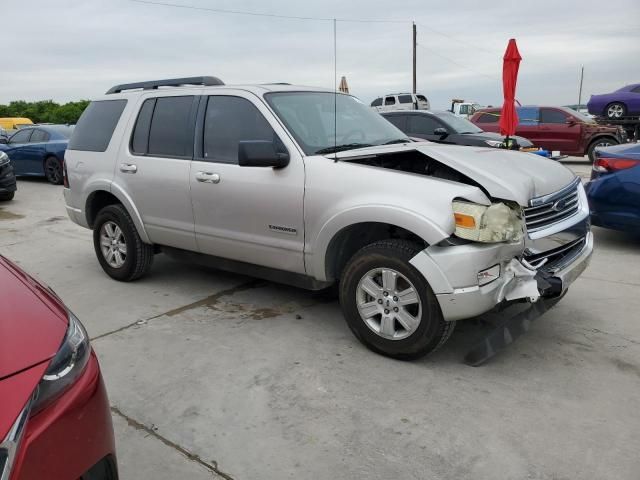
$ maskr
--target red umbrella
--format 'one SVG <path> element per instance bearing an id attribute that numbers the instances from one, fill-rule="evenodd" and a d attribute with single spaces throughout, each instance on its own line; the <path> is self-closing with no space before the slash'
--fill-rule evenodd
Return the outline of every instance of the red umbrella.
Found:
<path id="1" fill-rule="evenodd" d="M 515 39 L 510 39 L 503 58 L 503 92 L 504 100 L 500 120 L 500 134 L 507 136 L 506 142 L 508 147 L 508 137 L 514 135 L 518 122 L 518 118 L 515 107 L 515 94 L 519 65 L 522 58 L 519 53 Z"/>

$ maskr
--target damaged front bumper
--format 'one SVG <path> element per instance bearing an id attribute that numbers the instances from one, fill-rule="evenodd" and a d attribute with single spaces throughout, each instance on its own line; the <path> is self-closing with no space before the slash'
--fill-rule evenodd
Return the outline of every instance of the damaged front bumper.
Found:
<path id="1" fill-rule="evenodd" d="M 518 301 L 538 302 L 542 298 L 560 297 L 573 282 L 587 267 L 593 251 L 593 234 L 588 230 L 584 237 L 577 240 L 551 264 L 538 264 L 534 267 L 521 258 L 522 245 L 482 245 L 474 244 L 451 247 L 430 247 L 413 258 L 411 262 L 427 279 L 435 293 L 445 319 L 451 321 L 475 317 L 491 310 L 495 307 L 504 303 Z M 496 265 L 500 265 L 500 276 L 486 285 L 478 285 L 478 273 Z M 455 285 L 471 285 L 461 287 Z"/>

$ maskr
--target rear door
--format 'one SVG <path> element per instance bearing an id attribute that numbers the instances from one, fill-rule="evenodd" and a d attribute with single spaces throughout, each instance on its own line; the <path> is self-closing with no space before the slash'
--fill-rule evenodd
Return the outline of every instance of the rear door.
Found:
<path id="1" fill-rule="evenodd" d="M 50 138 L 49 132 L 39 129 L 35 129 L 30 137 L 29 144 L 24 147 L 24 156 L 25 168 L 27 168 L 29 173 L 40 175 L 44 175 L 44 159 L 46 151 L 46 145 Z"/>
<path id="2" fill-rule="evenodd" d="M 190 163 L 193 157 L 193 143 L 196 113 L 200 97 L 196 95 L 175 94 L 159 97 L 149 94 L 140 95 L 136 109 L 137 114 L 132 117 L 133 126 L 128 130 L 132 133 L 123 141 L 115 168 L 115 182 L 129 195 L 139 211 L 149 238 L 153 243 L 196 251 L 193 215 L 189 186 Z"/>
<path id="3" fill-rule="evenodd" d="M 296 273 L 304 273 L 304 234 L 303 203 L 305 179 L 303 158 L 268 108 L 252 94 L 239 90 L 227 90 L 204 98 L 200 108 L 196 141 L 196 156 L 191 166 L 190 182 L 197 243 L 200 252 L 224 258 Z M 266 140 L 274 142 L 289 153 L 290 163 L 284 168 L 238 166 L 238 143 L 246 140 Z"/>
<path id="4" fill-rule="evenodd" d="M 417 110 L 417 104 L 414 100 L 413 96 L 410 94 L 405 94 L 403 95 L 398 95 L 397 99 L 398 101 L 398 110 Z"/>
<path id="5" fill-rule="evenodd" d="M 580 151 L 579 145 L 581 134 L 581 125 L 579 122 L 567 123 L 574 118 L 560 109 L 550 108 L 540 108 L 540 122 L 539 127 L 540 133 L 539 142 L 541 146 L 551 151 L 556 150 L 562 153 Z"/>

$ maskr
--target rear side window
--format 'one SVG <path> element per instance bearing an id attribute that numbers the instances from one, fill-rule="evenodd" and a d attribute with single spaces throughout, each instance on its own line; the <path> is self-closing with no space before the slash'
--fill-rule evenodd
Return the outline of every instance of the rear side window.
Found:
<path id="1" fill-rule="evenodd" d="M 30 143 L 35 143 L 46 142 L 50 139 L 48 138 L 50 137 L 48 133 L 42 130 L 34 130 L 34 131 L 30 139 Z"/>
<path id="2" fill-rule="evenodd" d="M 131 147 L 132 152 L 138 154 L 146 154 L 148 150 L 149 137 L 149 133 L 153 111 L 155 106 L 156 99 L 146 99 L 140 110 L 133 132 Z"/>
<path id="3" fill-rule="evenodd" d="M 176 157 L 192 157 L 193 145 L 193 123 L 192 116 L 194 100 L 194 96 L 181 96 L 179 97 L 163 97 L 157 98 L 150 126 L 148 146 L 148 155 Z"/>
<path id="4" fill-rule="evenodd" d="M 71 137 L 67 149 L 85 151 L 104 152 L 108 146 L 116 126 L 128 101 L 120 98 L 120 100 L 104 100 L 91 102 L 80 117 Z"/>
<path id="5" fill-rule="evenodd" d="M 391 96 L 385 98 L 385 105 L 393 105 L 397 102 L 395 102 L 395 97 Z"/>
<path id="6" fill-rule="evenodd" d="M 413 101 L 412 96 L 410 95 L 399 95 L 398 97 L 399 103 L 412 103 Z"/>
<path id="7" fill-rule="evenodd" d="M 372 107 L 381 106 L 382 104 L 382 98 L 376 98 L 371 104 Z"/>
<path id="8" fill-rule="evenodd" d="M 476 121 L 476 122 L 481 123 L 496 123 L 499 121 L 500 115 L 497 111 L 496 113 L 483 113 L 479 115 L 477 120 Z"/>
<path id="9" fill-rule="evenodd" d="M 255 140 L 262 140 L 275 142 L 280 149 L 284 148 L 271 126 L 257 108 L 249 101 L 243 98 L 230 96 L 211 96 L 208 100 L 205 117 L 204 129 L 203 153 L 206 160 L 214 162 L 227 163 L 238 163 L 238 145 L 240 141 Z"/>
<path id="10" fill-rule="evenodd" d="M 540 123 L 557 124 L 563 124 L 567 122 L 568 118 L 567 114 L 561 111 L 553 109 L 542 109 L 540 112 Z"/>

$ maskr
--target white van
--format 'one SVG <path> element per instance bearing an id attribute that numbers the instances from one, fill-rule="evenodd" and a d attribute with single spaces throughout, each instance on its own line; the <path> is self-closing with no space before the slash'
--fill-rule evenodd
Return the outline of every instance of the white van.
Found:
<path id="1" fill-rule="evenodd" d="M 371 107 L 377 111 L 382 112 L 406 110 L 430 110 L 430 105 L 428 100 L 424 95 L 409 93 L 398 93 L 396 94 L 390 94 L 377 98 L 371 103 Z"/>

